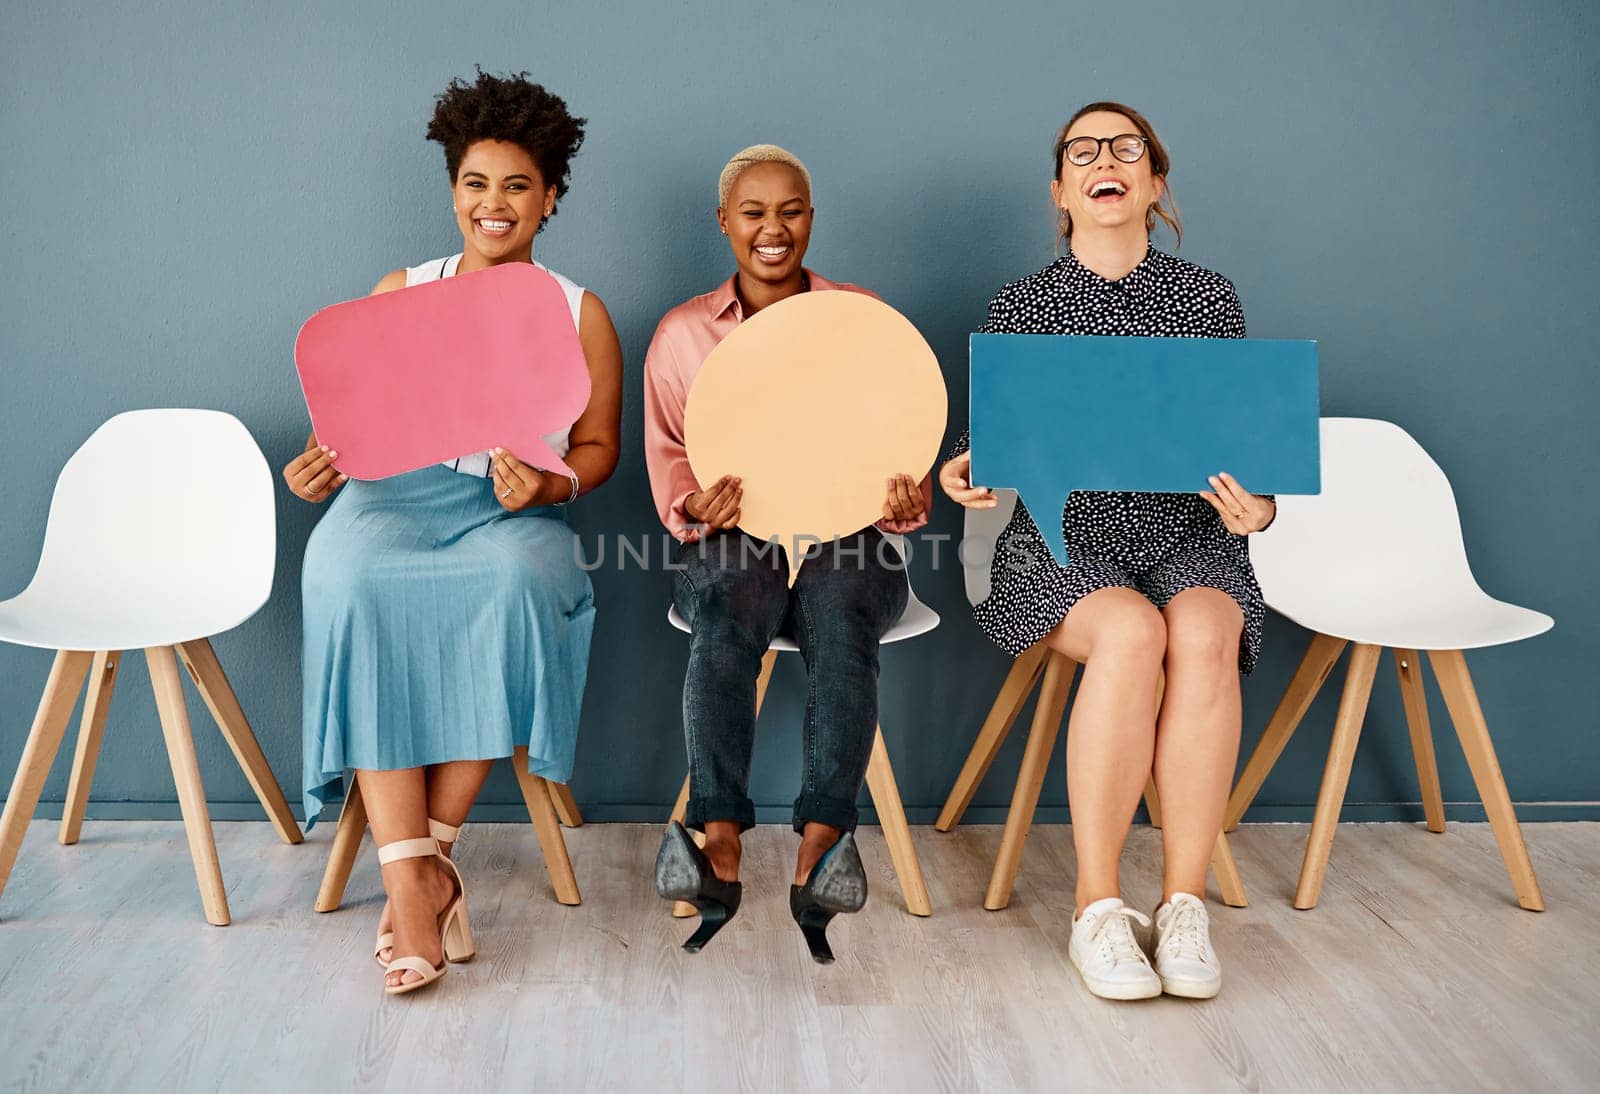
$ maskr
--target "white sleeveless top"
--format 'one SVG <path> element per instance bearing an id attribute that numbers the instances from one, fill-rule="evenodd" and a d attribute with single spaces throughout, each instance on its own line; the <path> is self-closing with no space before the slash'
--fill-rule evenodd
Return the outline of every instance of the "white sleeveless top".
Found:
<path id="1" fill-rule="evenodd" d="M 455 275 L 462 257 L 461 252 L 445 258 L 433 260 L 406 269 L 406 287 Z M 585 290 L 561 274 L 548 268 L 537 262 L 532 262 L 534 266 L 551 275 L 561 287 L 568 301 L 575 329 L 579 328 L 582 300 Z M 492 460 L 487 450 L 451 460 L 443 461 L 443 465 L 461 473 L 481 477 L 488 477 Z M 565 457 L 570 448 L 570 424 L 566 429 L 542 437 L 559 456 Z"/>

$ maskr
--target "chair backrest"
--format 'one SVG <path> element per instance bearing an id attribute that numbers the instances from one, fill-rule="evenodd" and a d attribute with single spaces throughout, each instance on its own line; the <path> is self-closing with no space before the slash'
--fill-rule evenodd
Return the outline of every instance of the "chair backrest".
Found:
<path id="1" fill-rule="evenodd" d="M 55 485 L 38 569 L 23 596 L 48 595 L 57 604 L 82 605 L 86 616 L 102 608 L 159 607 L 162 619 L 190 621 L 198 628 L 188 639 L 217 633 L 244 621 L 266 602 L 272 585 L 276 549 L 273 476 L 259 448 L 241 422 L 225 412 L 190 409 L 153 409 L 120 413 L 102 424 L 66 462 Z"/>
<path id="2" fill-rule="evenodd" d="M 1271 530 L 1251 537 L 1251 557 L 1268 604 L 1295 617 L 1323 604 L 1380 598 L 1390 604 L 1434 600 L 1439 594 L 1476 586 L 1466 556 L 1453 494 L 1445 474 L 1414 439 L 1396 424 L 1374 419 L 1324 418 L 1321 423 L 1322 494 L 1279 497 L 1279 515 Z M 968 602 L 977 605 L 990 595 L 990 563 L 995 542 L 1012 517 L 1018 499 L 1015 490 L 995 490 L 1000 503 L 996 508 L 964 510 L 963 574 Z"/>
<path id="3" fill-rule="evenodd" d="M 999 503 L 994 509 L 964 509 L 963 542 L 958 553 L 962 567 L 966 595 L 970 605 L 976 606 L 989 598 L 991 591 L 991 563 L 1000 536 L 1010 522 L 1018 501 L 1018 492 L 1011 489 L 994 489 L 994 493 Z"/>
<path id="4" fill-rule="evenodd" d="M 920 605 L 925 607 L 917 596 L 914 585 L 911 581 L 909 567 L 906 563 L 907 557 L 906 539 L 903 535 L 888 533 L 883 533 L 883 538 L 899 558 L 902 570 L 905 574 L 908 588 L 908 597 L 907 612 L 914 605 Z"/>
<path id="5" fill-rule="evenodd" d="M 1436 603 L 1443 596 L 1477 590 L 1466 555 L 1454 495 L 1444 472 L 1415 439 L 1394 423 L 1375 419 L 1325 418 L 1321 421 L 1322 493 L 1314 496 L 1279 496 L 1277 520 L 1268 531 L 1251 536 L 1250 555 L 1267 604 L 1295 619 L 1314 619 L 1330 608 L 1347 617 L 1354 606 L 1377 605 L 1390 612 L 1410 604 Z"/>

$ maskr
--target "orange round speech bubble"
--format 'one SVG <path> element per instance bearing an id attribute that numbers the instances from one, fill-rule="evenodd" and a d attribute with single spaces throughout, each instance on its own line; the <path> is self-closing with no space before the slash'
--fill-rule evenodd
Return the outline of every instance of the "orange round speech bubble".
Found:
<path id="1" fill-rule="evenodd" d="M 882 518 L 888 479 L 901 472 L 920 480 L 933 464 L 946 423 L 947 395 L 937 357 L 915 327 L 894 309 L 868 295 L 846 291 L 818 291 L 798 294 L 764 309 L 737 327 L 708 356 L 694 380 L 685 410 L 685 441 L 692 470 L 702 486 L 730 474 L 743 481 L 740 529 L 761 540 L 775 540 L 789 552 L 791 585 L 806 554 L 802 545 L 852 535 Z"/>

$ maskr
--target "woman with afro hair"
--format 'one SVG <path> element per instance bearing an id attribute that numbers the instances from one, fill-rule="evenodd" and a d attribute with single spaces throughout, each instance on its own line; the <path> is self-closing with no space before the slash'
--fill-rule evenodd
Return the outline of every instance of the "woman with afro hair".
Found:
<path id="1" fill-rule="evenodd" d="M 602 300 L 551 270 L 566 294 L 592 379 L 591 402 L 571 426 L 545 438 L 577 477 L 529 466 L 501 447 L 380 481 L 347 481 L 315 434 L 283 474 L 292 492 L 310 502 L 335 501 L 308 541 L 303 568 L 304 790 L 308 828 L 326 800 L 338 793 L 346 768 L 354 769 L 378 847 L 387 900 L 374 950 L 391 994 L 422 988 L 473 953 L 463 882 L 449 851 L 494 761 L 526 746 L 530 772 L 559 783 L 570 778 L 594 617 L 593 595 L 561 507 L 609 479 L 619 455 L 621 350 Z M 461 252 L 388 273 L 375 285 L 374 295 L 509 262 L 532 263 L 535 238 L 557 209 L 585 129 L 560 98 L 520 74 L 502 78 L 479 71 L 475 82 L 453 81 L 440 96 L 426 135 L 443 146 Z M 451 362 L 472 383 L 473 361 Z"/>

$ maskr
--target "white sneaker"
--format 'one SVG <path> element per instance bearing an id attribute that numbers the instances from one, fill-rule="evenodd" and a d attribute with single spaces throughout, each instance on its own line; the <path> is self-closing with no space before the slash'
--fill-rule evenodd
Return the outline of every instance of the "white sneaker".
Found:
<path id="1" fill-rule="evenodd" d="M 1162 993 L 1162 983 L 1136 939 L 1129 920 L 1148 926 L 1151 919 L 1126 906 L 1120 898 L 1110 897 L 1093 902 L 1073 922 L 1068 953 L 1088 989 L 1098 997 L 1117 1000 L 1149 999 Z"/>
<path id="2" fill-rule="evenodd" d="M 1155 970 L 1166 994 L 1190 998 L 1213 998 L 1220 991 L 1222 979 L 1220 964 L 1209 940 L 1209 919 L 1203 901 L 1194 895 L 1179 892 L 1156 909 L 1152 946 Z"/>

